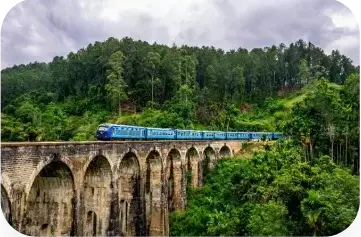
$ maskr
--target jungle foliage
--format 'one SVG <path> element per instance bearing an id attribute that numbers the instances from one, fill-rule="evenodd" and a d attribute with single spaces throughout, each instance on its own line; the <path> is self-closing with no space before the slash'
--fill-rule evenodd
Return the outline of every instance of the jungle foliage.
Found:
<path id="1" fill-rule="evenodd" d="M 49 64 L 36 62 L 25 65 L 18 65 L 1 70 L 1 83 L 2 141 L 87 140 L 94 140 L 96 125 L 103 122 L 122 122 L 128 124 L 161 127 L 200 129 L 270 131 L 278 129 L 277 124 L 286 119 L 289 114 L 284 108 L 288 105 L 276 97 L 290 96 L 300 89 L 311 85 L 323 77 L 336 84 L 344 84 L 349 75 L 358 71 L 350 59 L 335 50 L 327 56 L 320 47 L 300 40 L 287 46 L 283 44 L 249 50 L 243 48 L 227 51 L 210 47 L 168 46 L 136 40 L 127 37 L 122 39 L 110 38 L 103 42 L 96 42 L 75 52 L 71 52 L 65 57 L 56 56 Z M 135 108 L 131 115 L 125 108 Z"/>
<path id="2" fill-rule="evenodd" d="M 251 159 L 239 158 L 218 161 L 216 169 L 206 177 L 205 186 L 194 189 L 188 188 L 186 210 L 172 213 L 170 220 L 171 236 L 328 236 L 338 234 L 347 228 L 356 217 L 359 207 L 359 86 L 360 78 L 358 74 L 352 74 L 346 80 L 344 86 L 333 84 L 323 79 L 316 82 L 313 89 L 306 92 L 299 101 L 296 97 L 283 104 L 286 108 L 290 101 L 296 101 L 287 119 L 280 125 L 287 139 L 277 141 L 275 145 L 265 147 L 266 151 L 255 153 Z M 267 106 L 267 110 L 273 110 L 282 101 Z"/>
<path id="3" fill-rule="evenodd" d="M 329 156 L 314 157 L 310 160 L 305 161 L 301 147 L 295 147 L 291 140 L 277 142 L 275 146 L 264 152 L 255 154 L 251 159 L 237 158 L 219 161 L 214 171 L 207 175 L 204 187 L 187 190 L 187 206 L 185 211 L 178 211 L 170 214 L 170 236 L 176 236 L 327 236 L 334 235 L 346 229 L 353 221 L 357 214 L 359 206 L 359 176 L 351 174 L 350 169 L 335 164 Z"/>

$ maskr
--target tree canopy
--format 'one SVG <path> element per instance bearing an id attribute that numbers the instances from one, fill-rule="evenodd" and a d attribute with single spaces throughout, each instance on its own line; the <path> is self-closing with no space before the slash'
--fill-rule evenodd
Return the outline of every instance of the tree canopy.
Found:
<path id="1" fill-rule="evenodd" d="M 212 47 L 169 46 L 149 43 L 127 37 L 120 39 L 111 37 L 103 42 L 96 42 L 69 54 L 65 57 L 56 56 L 50 63 L 33 62 L 26 65 L 18 65 L 1 70 L 1 109 L 4 119 L 2 133 L 2 141 L 94 139 L 94 130 L 98 122 L 122 122 L 127 124 L 176 127 L 180 128 L 219 129 L 231 131 L 242 130 L 265 131 L 276 130 L 277 120 L 284 120 L 284 114 L 280 111 L 282 106 L 277 102 L 277 98 L 291 94 L 309 86 L 324 77 L 330 82 L 345 85 L 352 82 L 347 82 L 346 78 L 357 71 L 351 60 L 336 50 L 327 56 L 321 48 L 310 43 L 300 40 L 287 46 L 283 44 L 249 50 L 242 48 L 226 51 Z M 122 119 L 120 115 L 130 115 L 120 109 L 129 107 L 134 108 L 137 116 Z M 143 112 L 152 117 L 162 113 L 167 119 L 158 120 L 153 118 L 145 119 Z M 331 119 L 328 124 L 331 132 L 335 124 Z M 350 110 L 351 102 L 344 106 L 344 111 Z M 49 105 L 57 112 L 49 115 Z M 51 135 L 53 129 L 57 130 L 57 135 Z M 344 131 L 350 132 L 352 128 L 345 127 Z"/>

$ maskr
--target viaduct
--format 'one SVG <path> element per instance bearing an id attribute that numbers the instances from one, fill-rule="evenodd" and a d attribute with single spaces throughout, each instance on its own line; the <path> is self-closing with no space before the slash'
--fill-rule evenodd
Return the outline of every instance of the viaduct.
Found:
<path id="1" fill-rule="evenodd" d="M 85 142 L 43 142 L 1 143 L 1 207 L 6 219 L 12 227 L 21 233 L 33 236 L 167 236 L 169 232 L 168 216 L 170 212 L 185 208 L 186 204 L 186 191 L 189 186 L 196 187 L 202 185 L 204 176 L 213 166 L 216 160 L 231 156 L 240 150 L 242 145 L 241 141 L 135 141 L 103 142 L 99 141 Z"/>

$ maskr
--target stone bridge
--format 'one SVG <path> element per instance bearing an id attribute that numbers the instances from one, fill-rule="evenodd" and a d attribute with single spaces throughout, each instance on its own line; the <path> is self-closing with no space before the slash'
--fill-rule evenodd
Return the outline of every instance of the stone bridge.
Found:
<path id="1" fill-rule="evenodd" d="M 167 236 L 169 232 L 168 213 L 174 210 L 183 209 L 186 204 L 186 191 L 189 186 L 196 187 L 202 185 L 204 176 L 212 169 L 215 161 L 224 157 L 230 157 L 241 149 L 242 141 L 130 141 L 108 142 L 93 141 L 95 142 L 50 142 L 28 143 L 1 143 L 1 207 L 6 218 L 13 228 L 24 234 L 34 236 L 149 236 Z"/>

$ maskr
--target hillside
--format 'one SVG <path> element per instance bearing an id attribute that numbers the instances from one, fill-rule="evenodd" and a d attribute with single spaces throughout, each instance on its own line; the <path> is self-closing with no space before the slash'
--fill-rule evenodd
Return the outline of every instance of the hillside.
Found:
<path id="1" fill-rule="evenodd" d="M 98 125 L 105 122 L 153 127 L 173 127 L 177 128 L 182 127 L 182 122 L 179 116 L 166 110 L 147 108 L 143 111 L 137 112 L 123 112 L 121 116 L 101 109 L 95 109 L 87 111 L 81 116 L 72 115 L 67 112 L 70 106 L 78 106 L 70 103 L 53 103 L 45 104 L 40 102 L 36 96 L 27 95 L 26 101 L 22 102 L 13 115 L 11 112 L 11 106 L 7 107 L 5 111 L 7 113 L 2 113 L 2 140 L 25 141 L 27 137 L 31 140 L 31 134 L 34 134 L 34 139 L 38 141 L 51 140 L 67 140 L 67 139 L 80 141 L 85 140 L 95 140 L 95 131 Z M 276 97 L 268 100 L 260 106 L 254 105 L 248 111 L 240 112 L 234 107 L 234 113 L 232 116 L 233 126 L 228 130 L 247 131 L 276 131 L 281 129 L 277 125 L 288 118 L 293 104 L 304 98 L 306 90 L 293 93 L 283 98 Z M 202 121 L 195 121 L 190 128 L 201 130 L 223 129 L 213 125 L 207 125 L 202 123 Z"/>
<path id="2" fill-rule="evenodd" d="M 252 116 L 267 117 L 266 121 L 271 123 L 278 119 L 287 138 L 265 144 L 249 142 L 243 144 L 243 150 L 236 157 L 216 161 L 215 169 L 207 175 L 203 186 L 194 188 L 187 184 L 187 205 L 185 209 L 170 213 L 170 236 L 330 236 L 340 233 L 351 225 L 357 215 L 360 200 L 359 153 L 359 88 L 360 78 L 359 74 L 351 74 L 342 86 L 322 80 L 286 97 L 267 101 L 261 109 L 262 113 Z M 191 178 L 190 171 L 186 171 Z"/>
<path id="3" fill-rule="evenodd" d="M 13 141 L 93 140 L 96 127 L 102 122 L 112 122 L 148 126 L 195 129 L 272 131 L 281 129 L 276 124 L 282 124 L 287 117 L 293 104 L 302 98 L 305 90 L 319 80 L 326 77 L 331 83 L 344 84 L 347 77 L 358 70 L 346 56 L 342 55 L 336 50 L 327 56 L 320 47 L 300 40 L 287 46 L 283 44 L 249 50 L 240 47 L 236 50 L 226 51 L 212 47 L 171 47 L 134 40 L 128 37 L 121 39 L 110 38 L 103 42 L 97 42 L 75 52 L 71 52 L 65 57 L 56 57 L 49 63 L 36 62 L 25 65 L 18 65 L 1 71 L 1 83 L 2 141 Z"/>

